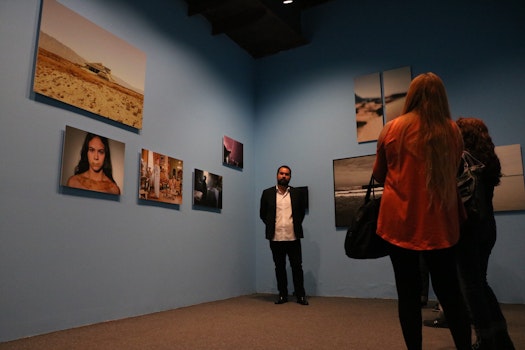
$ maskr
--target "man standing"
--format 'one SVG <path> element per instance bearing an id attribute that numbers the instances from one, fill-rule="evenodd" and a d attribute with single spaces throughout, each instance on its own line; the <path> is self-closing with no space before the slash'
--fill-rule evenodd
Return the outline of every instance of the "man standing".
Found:
<path id="1" fill-rule="evenodd" d="M 288 186 L 291 178 L 291 168 L 283 164 L 277 171 L 277 185 L 264 190 L 261 197 L 260 210 L 260 217 L 265 224 L 265 236 L 269 241 L 274 263 L 279 297 L 274 304 L 285 304 L 288 300 L 288 296 L 286 264 L 286 255 L 289 258 L 297 302 L 302 305 L 309 305 L 305 294 L 302 264 L 302 256 L 300 239 L 303 238 L 302 222 L 305 215 L 305 204 L 302 193 L 299 189 Z"/>

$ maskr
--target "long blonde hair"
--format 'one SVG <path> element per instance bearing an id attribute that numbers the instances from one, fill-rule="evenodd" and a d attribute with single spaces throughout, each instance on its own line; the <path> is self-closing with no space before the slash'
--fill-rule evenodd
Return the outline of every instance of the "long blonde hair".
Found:
<path id="1" fill-rule="evenodd" d="M 413 79 L 406 96 L 403 114 L 411 113 L 416 115 L 420 121 L 420 128 L 415 146 L 422 151 L 426 164 L 426 187 L 430 194 L 432 203 L 432 198 L 437 197 L 442 207 L 448 208 L 456 199 L 456 192 L 450 190 L 456 187 L 456 177 L 459 161 L 459 156 L 456 151 L 461 138 L 459 131 L 451 121 L 451 116 L 446 92 L 443 82 L 436 74 L 430 72 L 419 75 Z"/>

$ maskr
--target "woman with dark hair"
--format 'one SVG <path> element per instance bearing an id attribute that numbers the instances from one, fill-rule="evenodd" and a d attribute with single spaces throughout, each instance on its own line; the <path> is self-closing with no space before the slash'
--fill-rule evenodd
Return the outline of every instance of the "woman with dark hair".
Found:
<path id="1" fill-rule="evenodd" d="M 391 245 L 390 252 L 398 296 L 398 313 L 405 342 L 408 350 L 422 350 L 421 286 L 420 257 L 424 260 L 430 274 L 434 291 L 443 306 L 456 348 L 460 350 L 471 350 L 471 329 L 467 311 L 461 292 L 457 271 L 455 244 L 459 241 L 460 223 L 460 209 L 457 192 L 456 175 L 461 158 L 463 143 L 459 129 L 451 118 L 446 91 L 442 80 L 432 72 L 416 76 L 409 87 L 402 115 L 387 123 L 378 138 L 376 159 L 373 170 L 373 177 L 384 185 L 376 233 Z"/>
<path id="2" fill-rule="evenodd" d="M 108 139 L 104 137 L 87 132 L 80 154 L 81 158 L 75 169 L 74 175 L 69 178 L 67 182 L 67 186 L 77 188 L 114 194 L 120 194 L 120 190 L 113 178 L 112 171 L 111 157 Z"/>
<path id="3" fill-rule="evenodd" d="M 483 186 L 482 190 L 484 202 L 479 204 L 484 206 L 483 212 L 487 214 L 480 217 L 470 217 L 461 225 L 461 236 L 458 246 L 458 269 L 462 283 L 463 291 L 471 316 L 477 338 L 474 349 L 484 349 L 504 350 L 515 349 L 508 333 L 506 321 L 502 313 L 497 299 L 487 281 L 487 271 L 489 258 L 496 241 L 496 225 L 492 201 L 495 186 L 500 183 L 501 171 L 500 162 L 494 150 L 494 145 L 484 122 L 476 118 L 467 118 L 461 117 L 456 122 L 460 129 L 463 137 L 465 150 L 485 165 L 478 185 Z"/>

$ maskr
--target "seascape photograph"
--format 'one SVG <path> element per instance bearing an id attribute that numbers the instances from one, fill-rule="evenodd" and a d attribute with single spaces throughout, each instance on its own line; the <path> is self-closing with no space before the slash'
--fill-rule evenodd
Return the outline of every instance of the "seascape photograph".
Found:
<path id="1" fill-rule="evenodd" d="M 367 75 L 358 77 L 354 79 L 355 108 L 356 116 L 357 139 L 358 143 L 372 141 L 376 141 L 383 126 L 383 108 L 380 77 L 379 72 Z"/>
<path id="2" fill-rule="evenodd" d="M 34 92 L 137 129 L 142 129 L 146 58 L 146 54 L 54 0 L 43 0 L 38 46 L 33 87 Z"/>
<path id="3" fill-rule="evenodd" d="M 364 156 L 354 157 L 333 160 L 334 186 L 335 224 L 336 227 L 348 227 L 359 207 L 363 204 L 366 193 L 366 188 L 370 181 L 375 160 L 375 155 L 368 155 Z M 382 196 L 382 187 L 376 187 L 374 190 L 376 197 Z"/>

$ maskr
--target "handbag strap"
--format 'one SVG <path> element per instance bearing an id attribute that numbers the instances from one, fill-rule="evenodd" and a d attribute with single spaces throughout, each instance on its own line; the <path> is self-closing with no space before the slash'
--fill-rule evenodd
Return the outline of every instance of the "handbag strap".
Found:
<path id="1" fill-rule="evenodd" d="M 370 181 L 368 185 L 367 191 L 365 197 L 365 203 L 366 203 L 370 200 L 371 194 L 375 199 L 375 189 L 374 191 L 375 185 L 374 187 L 375 180 L 372 174 Z"/>
<path id="2" fill-rule="evenodd" d="M 465 169 L 467 168 L 474 171 L 482 169 L 486 166 L 485 165 L 471 154 L 468 151 L 464 150 L 462 154 L 462 159 L 463 157 L 464 164 L 463 164 Z"/>

